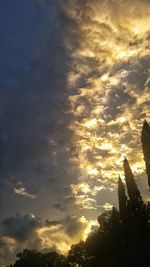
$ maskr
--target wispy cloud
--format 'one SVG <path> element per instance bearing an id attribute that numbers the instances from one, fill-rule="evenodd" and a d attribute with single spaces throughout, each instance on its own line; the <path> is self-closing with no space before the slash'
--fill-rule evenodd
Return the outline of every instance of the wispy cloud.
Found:
<path id="1" fill-rule="evenodd" d="M 21 184 L 20 183 L 16 185 L 18 186 L 14 188 L 14 193 L 18 195 L 19 195 L 33 199 L 37 198 L 35 197 L 37 196 L 27 191 L 27 188 L 26 188 Z"/>

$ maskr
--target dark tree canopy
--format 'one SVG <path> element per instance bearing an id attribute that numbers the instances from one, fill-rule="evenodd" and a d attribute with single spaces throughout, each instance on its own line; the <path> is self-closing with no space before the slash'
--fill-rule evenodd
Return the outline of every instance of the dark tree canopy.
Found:
<path id="1" fill-rule="evenodd" d="M 67 264 L 67 258 L 62 255 L 61 255 L 56 252 L 44 253 L 38 252 L 35 250 L 28 250 L 26 249 L 22 252 L 17 254 L 17 259 L 15 264 L 14 265 L 10 265 L 10 267 L 59 267 L 68 267 L 70 266 L 68 262 Z"/>

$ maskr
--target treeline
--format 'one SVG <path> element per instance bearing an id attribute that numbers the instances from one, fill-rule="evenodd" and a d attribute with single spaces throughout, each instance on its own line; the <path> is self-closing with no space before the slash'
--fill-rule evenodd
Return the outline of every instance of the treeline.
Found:
<path id="1" fill-rule="evenodd" d="M 145 203 L 142 198 L 141 194 L 136 184 L 133 173 L 130 167 L 128 160 L 125 158 L 123 163 L 125 178 L 125 184 L 119 176 L 118 183 L 118 190 L 119 212 L 114 206 L 111 211 L 106 211 L 97 218 L 100 225 L 99 229 L 89 235 L 85 242 L 81 241 L 81 242 L 71 247 L 67 257 L 61 255 L 56 252 L 44 253 L 29 250 L 25 250 L 17 255 L 17 259 L 15 264 L 8 267 L 99 267 L 108 266 L 112 267 L 137 266 L 149 266 L 146 261 L 149 261 L 150 224 L 150 203 Z M 147 176 L 148 176 L 148 184 L 150 188 L 150 127 L 146 120 L 143 125 L 141 139 Z"/>

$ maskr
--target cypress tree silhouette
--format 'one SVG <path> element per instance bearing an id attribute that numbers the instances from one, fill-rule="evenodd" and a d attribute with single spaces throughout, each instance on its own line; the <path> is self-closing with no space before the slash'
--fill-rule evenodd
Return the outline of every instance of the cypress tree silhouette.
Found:
<path id="1" fill-rule="evenodd" d="M 147 218 L 146 207 L 143 201 L 140 193 L 135 182 L 134 176 L 130 167 L 128 160 L 125 157 L 124 164 L 124 169 L 126 182 L 128 194 L 129 195 L 128 206 L 128 214 L 129 218 L 131 221 L 131 228 L 133 232 L 134 241 L 135 240 L 136 240 L 141 236 L 145 234 L 147 227 Z"/>
<path id="2" fill-rule="evenodd" d="M 122 242 L 121 230 L 121 226 L 120 222 L 119 213 L 115 207 L 112 208 L 112 213 L 110 219 L 110 231 L 108 237 L 109 239 L 109 236 L 112 244 L 112 248 L 115 249 L 119 248 Z"/>
<path id="3" fill-rule="evenodd" d="M 125 191 L 125 187 L 122 181 L 121 177 L 119 177 L 118 182 L 118 193 L 119 207 L 120 215 L 122 220 L 124 221 L 126 217 L 127 209 L 127 197 Z"/>
<path id="4" fill-rule="evenodd" d="M 125 246 L 131 242 L 133 238 L 132 237 L 133 233 L 132 232 L 131 220 L 132 222 L 132 212 L 130 212 L 129 205 L 129 201 L 126 195 L 125 186 L 121 178 L 119 176 L 118 183 L 118 193 L 119 209 L 120 217 L 122 225 L 122 234 L 121 232 L 122 240 L 122 245 Z"/>
<path id="5" fill-rule="evenodd" d="M 146 120 L 145 120 L 143 125 L 141 138 L 142 146 L 144 157 L 145 164 L 146 168 L 146 172 L 148 177 L 148 184 L 150 189 L 150 127 Z"/>
<path id="6" fill-rule="evenodd" d="M 134 176 L 130 167 L 128 160 L 125 157 L 124 164 L 124 170 L 126 182 L 128 194 L 131 201 L 134 201 L 134 204 L 137 205 L 137 206 L 142 204 L 143 203 L 142 198 L 140 192 L 137 187 L 136 183 L 135 182 Z"/>

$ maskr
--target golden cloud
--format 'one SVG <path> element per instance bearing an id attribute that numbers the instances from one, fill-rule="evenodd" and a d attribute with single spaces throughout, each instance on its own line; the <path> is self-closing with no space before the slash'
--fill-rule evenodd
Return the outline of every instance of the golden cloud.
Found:
<path id="1" fill-rule="evenodd" d="M 74 117 L 69 127 L 73 132 L 73 142 L 76 149 L 76 166 L 80 172 L 78 185 L 72 185 L 72 189 L 78 205 L 88 209 L 96 208 L 95 197 L 99 190 L 97 189 L 92 197 L 90 185 L 92 179 L 102 182 L 102 186 L 106 186 L 106 181 L 109 181 L 109 187 L 113 188 L 119 174 L 123 177 L 122 166 L 122 160 L 124 156 L 128 157 L 131 163 L 131 167 L 135 173 L 144 172 L 144 164 L 141 152 L 140 137 L 141 126 L 145 118 L 150 119 L 149 103 L 150 95 L 149 85 L 150 77 L 150 51 L 149 46 L 150 26 L 150 5 L 149 1 L 128 1 L 97 0 L 93 1 L 69 1 L 69 8 L 65 11 L 72 22 L 74 26 L 69 28 L 68 39 L 66 34 L 66 45 L 70 52 L 71 61 L 70 68 L 67 79 L 69 88 L 71 92 L 69 99 L 70 107 L 70 113 L 73 113 Z M 76 47 L 70 40 L 69 33 L 77 39 Z M 95 188 L 99 188 L 97 183 Z M 76 36 L 74 33 L 76 28 Z"/>

